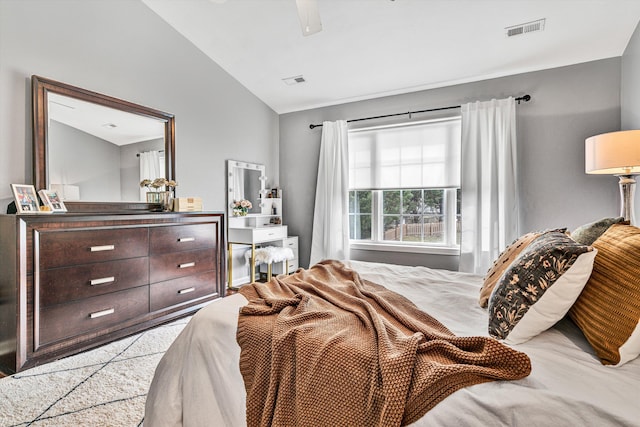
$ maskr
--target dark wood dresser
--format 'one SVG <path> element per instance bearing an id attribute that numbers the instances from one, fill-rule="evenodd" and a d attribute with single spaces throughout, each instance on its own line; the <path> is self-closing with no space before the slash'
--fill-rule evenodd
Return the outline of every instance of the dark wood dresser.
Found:
<path id="1" fill-rule="evenodd" d="M 213 299 L 223 297 L 225 290 L 225 268 L 224 213 L 163 213 L 0 215 L 0 370 L 11 373 L 85 350 L 195 312 Z"/>

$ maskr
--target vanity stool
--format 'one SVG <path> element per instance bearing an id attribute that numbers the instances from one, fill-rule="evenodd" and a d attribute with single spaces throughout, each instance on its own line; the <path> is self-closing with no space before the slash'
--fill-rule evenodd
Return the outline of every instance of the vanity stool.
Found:
<path id="1" fill-rule="evenodd" d="M 286 247 L 267 246 L 265 247 L 255 248 L 255 264 L 267 264 L 268 268 L 267 273 L 267 281 L 270 281 L 272 277 L 272 263 L 277 262 L 275 263 L 286 261 L 286 267 L 285 271 L 288 272 L 289 268 L 289 260 L 294 259 L 294 254 L 291 248 Z M 245 260 L 249 263 L 251 256 L 251 250 L 245 252 Z"/>

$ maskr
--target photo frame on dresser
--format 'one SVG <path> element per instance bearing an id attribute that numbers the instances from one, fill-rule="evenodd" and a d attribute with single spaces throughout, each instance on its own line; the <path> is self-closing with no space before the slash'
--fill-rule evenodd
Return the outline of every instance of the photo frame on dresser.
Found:
<path id="1" fill-rule="evenodd" d="M 56 191 L 42 189 L 37 192 L 45 206 L 48 206 L 49 210 L 53 212 L 66 212 L 67 210 L 62 200 Z"/>
<path id="2" fill-rule="evenodd" d="M 38 198 L 35 189 L 33 185 L 15 184 L 11 184 L 12 191 L 15 199 L 17 214 L 31 213 L 32 214 L 40 212 Z"/>

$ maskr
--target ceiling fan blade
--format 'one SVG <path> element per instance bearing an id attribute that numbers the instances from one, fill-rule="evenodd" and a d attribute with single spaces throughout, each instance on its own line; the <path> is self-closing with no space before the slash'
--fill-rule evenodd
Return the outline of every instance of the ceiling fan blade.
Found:
<path id="1" fill-rule="evenodd" d="M 322 31 L 322 26 L 318 9 L 317 0 L 296 0 L 297 9 L 302 31 L 304 36 L 308 36 L 316 33 Z"/>

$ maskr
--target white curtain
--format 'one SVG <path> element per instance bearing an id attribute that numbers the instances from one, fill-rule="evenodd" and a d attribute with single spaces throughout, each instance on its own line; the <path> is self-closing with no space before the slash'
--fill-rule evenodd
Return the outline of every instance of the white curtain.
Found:
<path id="1" fill-rule="evenodd" d="M 154 179 L 164 177 L 164 154 L 158 151 L 139 152 L 140 168 L 140 181 L 147 179 L 153 181 Z M 146 200 L 146 194 L 148 190 L 147 188 L 141 188 L 140 191 L 141 200 Z"/>
<path id="2" fill-rule="evenodd" d="M 519 236 L 519 201 L 517 179 L 516 125 L 515 104 L 514 97 L 506 99 L 469 103 L 462 106 L 462 152 L 461 187 L 462 191 L 461 214 L 462 233 L 461 240 L 460 271 L 485 274 L 493 261 L 506 246 Z"/>
<path id="3" fill-rule="evenodd" d="M 233 174 L 233 202 L 243 200 L 245 197 L 244 191 L 245 185 L 245 170 L 240 168 L 236 167 Z"/>
<path id="4" fill-rule="evenodd" d="M 348 186 L 348 137 L 346 120 L 332 122 L 323 122 L 323 128 L 320 151 L 311 247 L 310 266 L 324 259 L 349 259 Z"/>

